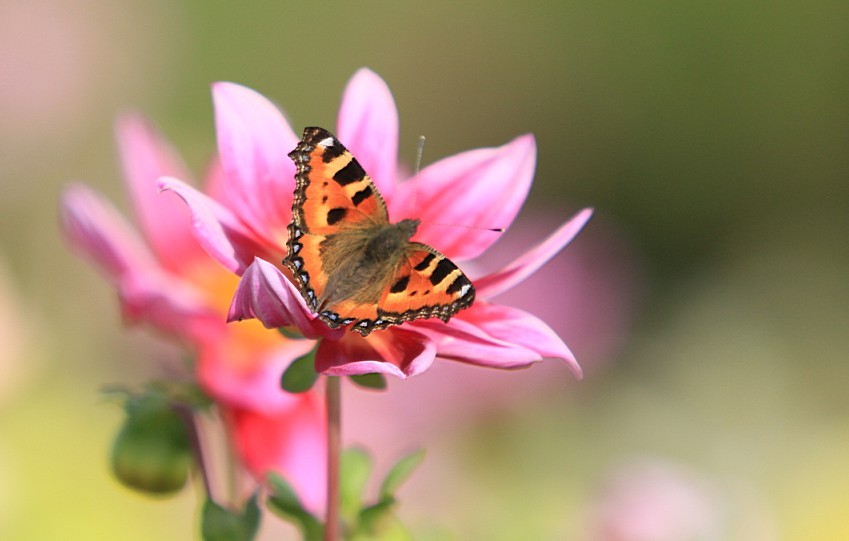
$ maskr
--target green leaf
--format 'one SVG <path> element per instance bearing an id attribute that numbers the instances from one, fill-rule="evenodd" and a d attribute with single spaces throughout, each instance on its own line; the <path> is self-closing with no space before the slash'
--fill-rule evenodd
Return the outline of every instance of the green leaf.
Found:
<path id="1" fill-rule="evenodd" d="M 341 468 L 340 491 L 342 517 L 349 523 L 353 523 L 362 508 L 362 500 L 364 489 L 372 469 L 372 460 L 366 451 L 356 448 L 350 448 L 343 452 L 341 458 Z"/>
<path id="2" fill-rule="evenodd" d="M 304 339 L 304 336 L 298 331 L 292 328 L 288 327 L 279 327 L 277 329 L 280 334 L 285 337 L 289 339 Z"/>
<path id="3" fill-rule="evenodd" d="M 291 393 L 302 393 L 311 389 L 318 378 L 318 374 L 315 370 L 315 348 L 311 352 L 295 360 L 283 373 L 281 379 L 281 387 L 285 390 Z"/>
<path id="4" fill-rule="evenodd" d="M 398 489 L 409 477 L 415 469 L 424 460 L 424 449 L 420 449 L 407 455 L 399 460 L 389 471 L 381 485 L 379 494 L 381 500 L 393 499 L 395 494 Z"/>
<path id="5" fill-rule="evenodd" d="M 384 375 L 380 373 L 372 373 L 366 374 L 349 376 L 352 382 L 363 388 L 378 390 L 384 390 L 387 386 L 386 380 Z"/>
<path id="6" fill-rule="evenodd" d="M 266 479 L 270 489 L 271 494 L 270 498 L 275 499 L 275 505 L 285 512 L 307 512 L 302 505 L 298 496 L 290 484 L 281 475 L 276 472 L 270 472 Z"/>
<path id="7" fill-rule="evenodd" d="M 211 500 L 207 500 L 204 504 L 201 517 L 201 532 L 203 541 L 252 541 L 258 530 L 260 519 L 260 513 L 258 505 L 258 495 L 254 494 L 247 503 L 243 511 L 233 511 L 223 507 Z"/>
<path id="8" fill-rule="evenodd" d="M 305 541 L 321 541 L 323 534 L 323 527 L 320 521 L 304 508 L 291 485 L 281 476 L 272 471 L 267 477 L 268 482 L 271 492 L 267 502 L 270 509 L 301 528 Z"/>
<path id="9" fill-rule="evenodd" d="M 395 503 L 393 499 L 389 499 L 377 503 L 362 510 L 357 527 L 350 537 L 350 541 L 413 541 L 412 535 L 404 528 L 392 510 Z"/>

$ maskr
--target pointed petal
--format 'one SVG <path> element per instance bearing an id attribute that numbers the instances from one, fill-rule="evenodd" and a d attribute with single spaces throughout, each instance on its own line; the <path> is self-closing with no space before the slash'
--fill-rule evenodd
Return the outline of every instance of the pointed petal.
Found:
<path id="1" fill-rule="evenodd" d="M 84 186 L 74 185 L 65 189 L 61 201 L 61 220 L 63 229 L 73 248 L 96 265 L 118 287 L 124 317 L 130 322 L 144 321 L 166 332 L 183 337 L 195 337 L 207 332 L 210 327 L 222 327 L 221 317 L 209 311 L 204 297 L 192 286 L 162 270 L 141 240 L 119 213 L 105 200 Z"/>
<path id="2" fill-rule="evenodd" d="M 541 356 L 527 347 L 490 335 L 478 326 L 456 316 L 447 324 L 431 320 L 418 321 L 414 324 L 416 329 L 430 336 L 437 343 L 437 356 L 487 367 L 508 369 L 524 367 L 541 360 Z M 474 309 L 473 307 L 464 312 Z"/>
<path id="3" fill-rule="evenodd" d="M 424 334 L 399 328 L 392 328 L 387 330 L 377 331 L 365 338 L 348 331 L 341 340 L 324 340 L 320 343 L 316 357 L 316 370 L 324 375 L 345 376 L 372 373 L 388 374 L 403 379 L 423 372 L 432 364 L 436 351 L 434 342 Z"/>
<path id="4" fill-rule="evenodd" d="M 339 111 L 337 137 L 350 150 L 373 180 L 381 194 L 387 201 L 391 199 L 396 182 L 398 141 L 398 115 L 393 97 L 386 83 L 374 71 L 364 68 L 358 70 L 347 85 Z"/>
<path id="5" fill-rule="evenodd" d="M 266 328 L 295 327 L 307 338 L 338 337 L 345 331 L 341 329 L 333 330 L 314 316 L 306 305 L 297 288 L 283 275 L 279 269 L 267 261 L 257 258 L 246 270 L 239 284 L 229 310 L 228 321 L 236 321 L 249 318 L 257 318 Z"/>
<path id="6" fill-rule="evenodd" d="M 188 205 L 191 216 L 192 231 L 197 241 L 207 252 L 227 269 L 241 275 L 256 256 L 266 254 L 267 250 L 262 247 L 227 208 L 183 182 L 169 177 L 158 179 L 157 185 L 160 190 L 174 192 Z"/>
<path id="7" fill-rule="evenodd" d="M 156 267 L 156 261 L 139 236 L 111 204 L 86 186 L 79 184 L 74 184 L 64 189 L 60 201 L 60 219 L 63 230 L 70 242 L 73 249 L 91 261 L 111 279 L 117 280 L 127 273 L 139 268 L 141 272 Z"/>
<path id="8" fill-rule="evenodd" d="M 475 288 L 479 297 L 484 298 L 490 298 L 508 290 L 525 279 L 532 274 L 572 241 L 592 216 L 593 210 L 588 208 L 579 212 L 544 241 L 521 256 L 503 269 L 474 281 Z"/>
<path id="9" fill-rule="evenodd" d="M 297 146 L 298 139 L 278 109 L 267 99 L 251 89 L 232 83 L 220 82 L 213 85 L 213 94 L 219 155 L 228 180 L 225 189 L 229 206 L 239 219 L 272 246 L 282 247 L 286 238 L 286 228 L 291 218 L 291 207 L 294 189 L 295 166 L 287 154 Z"/>
<path id="10" fill-rule="evenodd" d="M 479 255 L 499 238 L 499 233 L 488 230 L 494 228 L 507 228 L 512 222 L 526 198 L 533 178 L 536 158 L 536 145 L 532 135 L 523 135 L 501 147 L 472 150 L 442 160 L 423 169 L 417 178 L 401 185 L 398 190 L 398 197 L 402 199 L 397 206 L 403 216 L 417 217 L 422 221 L 414 240 L 429 244 L 454 260 L 470 259 Z"/>
<path id="11" fill-rule="evenodd" d="M 116 132 L 125 177 L 128 183 L 136 216 L 142 231 L 152 250 L 165 268 L 174 271 L 186 265 L 187 260 L 195 261 L 206 255 L 191 234 L 189 215 L 177 199 L 161 196 L 155 182 L 162 176 L 188 178 L 186 169 L 179 157 L 173 149 L 144 118 L 136 114 L 126 114 L 120 118 L 116 125 Z"/>
<path id="12" fill-rule="evenodd" d="M 493 338 L 509 342 L 514 345 L 522 347 L 532 351 L 542 357 L 551 358 L 559 358 L 565 361 L 578 378 L 582 377 L 582 371 L 573 354 L 566 345 L 549 326 L 535 316 L 517 308 L 488 303 L 480 302 L 462 313 L 461 317 L 464 321 L 472 324 Z"/>
<path id="13" fill-rule="evenodd" d="M 236 407 L 226 404 L 222 406 L 223 416 L 229 425 L 236 449 L 242 462 L 258 481 L 263 482 L 269 472 L 277 472 L 291 483 L 302 503 L 311 511 L 320 515 L 324 512 L 326 496 L 326 419 L 322 402 L 315 393 L 293 395 L 295 403 L 290 407 L 271 413 Z"/>

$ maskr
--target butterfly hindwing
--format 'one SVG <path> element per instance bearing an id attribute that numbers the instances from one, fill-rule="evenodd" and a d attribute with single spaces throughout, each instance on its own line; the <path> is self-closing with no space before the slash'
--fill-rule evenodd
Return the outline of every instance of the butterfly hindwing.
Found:
<path id="1" fill-rule="evenodd" d="M 376 317 L 365 319 L 359 318 L 351 329 L 365 335 L 374 330 L 409 321 L 426 318 L 438 318 L 446 322 L 459 311 L 470 306 L 475 299 L 475 290 L 471 282 L 457 266 L 442 254 L 430 247 L 420 243 L 410 243 L 406 259 L 384 286 L 383 293 L 376 307 Z"/>

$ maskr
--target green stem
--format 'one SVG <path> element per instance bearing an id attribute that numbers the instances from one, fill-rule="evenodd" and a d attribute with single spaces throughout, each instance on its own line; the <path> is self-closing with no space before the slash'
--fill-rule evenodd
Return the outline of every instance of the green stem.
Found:
<path id="1" fill-rule="evenodd" d="M 339 541 L 340 530 L 339 526 L 340 504 L 340 464 L 341 442 L 341 381 L 339 377 L 330 376 L 326 378 L 325 392 L 327 415 L 327 493 L 326 520 L 324 534 L 324 541 Z"/>
<path id="2" fill-rule="evenodd" d="M 213 501 L 210 476 L 205 459 L 196 419 L 195 413 L 188 405 L 177 403 L 172 405 L 174 409 L 182 418 L 186 428 L 189 440 L 194 456 L 197 470 L 200 474 L 206 496 L 208 500 Z"/>

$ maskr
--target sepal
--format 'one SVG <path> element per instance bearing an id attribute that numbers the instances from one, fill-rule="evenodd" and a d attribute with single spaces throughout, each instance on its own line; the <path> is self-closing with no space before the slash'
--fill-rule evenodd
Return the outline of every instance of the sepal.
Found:
<path id="1" fill-rule="evenodd" d="M 348 377 L 353 383 L 360 387 L 372 390 L 382 391 L 386 389 L 387 383 L 385 376 L 381 373 L 370 373 L 368 374 L 353 375 Z"/>
<path id="2" fill-rule="evenodd" d="M 318 378 L 318 374 L 315 369 L 315 363 L 316 349 L 314 348 L 308 353 L 292 362 L 283 373 L 281 377 L 281 388 L 290 393 L 303 393 L 309 391 L 314 385 Z"/>

